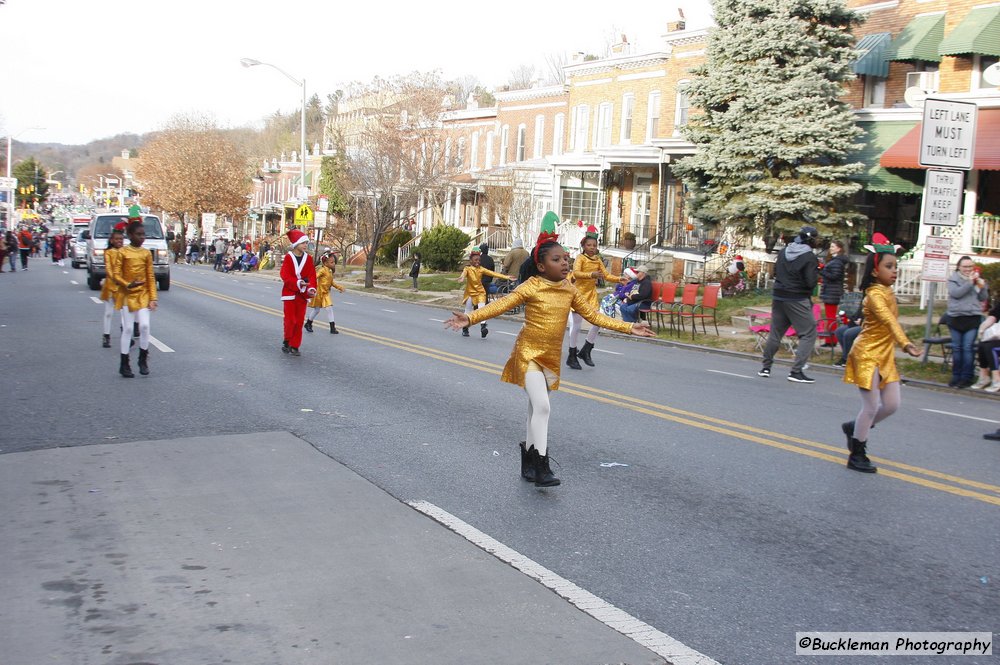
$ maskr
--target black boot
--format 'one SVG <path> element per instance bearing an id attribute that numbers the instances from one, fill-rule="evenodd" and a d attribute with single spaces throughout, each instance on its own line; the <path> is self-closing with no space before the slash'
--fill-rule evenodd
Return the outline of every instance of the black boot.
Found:
<path id="1" fill-rule="evenodd" d="M 481 324 L 481 336 L 482 338 L 486 338 L 489 332 L 486 324 L 484 323 L 485 324 Z"/>
<path id="2" fill-rule="evenodd" d="M 299 348 L 295 347 L 290 347 L 289 352 L 292 356 L 300 356 Z"/>
<path id="3" fill-rule="evenodd" d="M 549 457 L 546 455 L 541 455 L 534 449 L 531 450 L 535 453 L 534 461 L 535 477 L 534 482 L 537 487 L 547 487 L 560 485 L 561 481 L 555 477 L 549 466 Z"/>
<path id="4" fill-rule="evenodd" d="M 578 358 L 584 362 L 587 366 L 594 367 L 595 365 L 591 358 L 591 351 L 595 346 L 587 340 L 578 353 Z"/>
<path id="5" fill-rule="evenodd" d="M 304 325 L 304 329 L 310 333 L 314 332 L 312 323 L 313 323 L 311 319 L 307 319 Z"/>
<path id="6" fill-rule="evenodd" d="M 105 348 L 110 348 L 111 345 L 110 340 L 110 334 L 103 334 L 102 337 L 102 347 Z"/>
<path id="7" fill-rule="evenodd" d="M 148 375 L 149 371 L 147 362 L 148 358 L 148 349 L 140 349 L 139 354 L 138 361 L 138 365 L 140 374 L 144 375 Z"/>
<path id="8" fill-rule="evenodd" d="M 119 371 L 122 376 L 126 378 L 133 378 L 134 374 L 131 369 L 130 365 L 130 361 L 129 354 L 120 354 L 120 366 Z"/>
<path id="9" fill-rule="evenodd" d="M 330 333 L 333 334 L 339 334 L 339 331 L 337 330 L 334 322 L 330 322 Z"/>
<path id="10" fill-rule="evenodd" d="M 537 457 L 537 452 L 533 447 L 529 450 L 526 450 L 526 442 L 523 441 L 519 444 L 521 456 L 521 477 L 530 482 L 535 482 L 536 477 L 535 468 L 535 457 Z"/>
<path id="11" fill-rule="evenodd" d="M 877 467 L 871 462 L 866 453 L 866 448 L 867 442 L 862 442 L 852 437 L 850 443 L 851 453 L 847 462 L 847 467 L 853 470 L 865 473 L 877 473 Z"/>
<path id="12" fill-rule="evenodd" d="M 286 354 L 290 352 L 290 348 L 288 340 L 283 340 L 281 349 L 283 353 L 287 353 Z"/>
<path id="13" fill-rule="evenodd" d="M 852 441 L 854 433 L 855 421 L 850 421 L 842 423 L 842 431 L 845 435 L 847 440 L 847 446 L 849 450 L 852 450 Z"/>
<path id="14" fill-rule="evenodd" d="M 566 365 L 573 369 L 580 370 L 582 369 L 582 367 L 577 359 L 578 352 L 576 347 L 570 347 Z"/>
<path id="15" fill-rule="evenodd" d="M 462 336 L 464 337 L 468 337 L 470 336 L 469 329 L 468 327 L 463 327 L 462 330 Z"/>

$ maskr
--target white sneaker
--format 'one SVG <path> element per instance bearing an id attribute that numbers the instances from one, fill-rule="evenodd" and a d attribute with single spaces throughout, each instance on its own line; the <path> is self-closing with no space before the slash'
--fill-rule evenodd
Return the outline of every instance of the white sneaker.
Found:
<path id="1" fill-rule="evenodd" d="M 985 392 L 992 393 L 997 393 L 1000 389 L 1000 382 L 994 382 L 984 389 Z"/>
<path id="2" fill-rule="evenodd" d="M 971 386 L 972 389 L 983 389 L 990 385 L 992 381 L 988 378 L 980 377 L 976 383 Z"/>

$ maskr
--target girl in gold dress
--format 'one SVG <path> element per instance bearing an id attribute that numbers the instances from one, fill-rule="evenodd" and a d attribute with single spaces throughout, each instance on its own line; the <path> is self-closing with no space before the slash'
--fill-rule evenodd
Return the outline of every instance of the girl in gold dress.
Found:
<path id="1" fill-rule="evenodd" d="M 118 250 L 122 247 L 124 240 L 124 230 L 126 226 L 125 221 L 115 225 L 109 236 L 107 246 L 104 252 L 104 259 L 106 267 L 106 276 L 103 282 L 100 298 L 105 303 L 103 321 L 102 348 L 111 348 L 110 338 L 111 326 L 115 311 L 117 310 L 116 303 L 117 286 L 111 276 L 113 272 L 117 271 L 118 257 Z"/>
<path id="2" fill-rule="evenodd" d="M 498 279 L 513 280 L 513 277 L 501 274 L 480 266 L 481 254 L 480 249 L 474 249 L 470 254 L 470 264 L 466 266 L 457 281 L 466 283 L 463 294 L 463 302 L 466 314 L 485 305 L 487 298 L 486 289 L 482 282 L 483 275 L 488 275 Z M 481 326 L 481 337 L 485 338 L 488 334 L 488 328 L 484 322 Z M 462 331 L 463 336 L 469 337 L 468 325 Z"/>
<path id="3" fill-rule="evenodd" d="M 847 463 L 847 468 L 866 473 L 875 473 L 878 468 L 868 459 L 866 447 L 869 431 L 876 424 L 894 413 L 900 405 L 900 381 L 895 361 L 895 348 L 898 344 L 905 352 L 914 357 L 920 356 L 919 350 L 908 338 L 898 322 L 898 308 L 892 289 L 897 279 L 898 269 L 895 253 L 897 249 L 884 235 L 877 233 L 873 237 L 873 245 L 865 246 L 869 251 L 860 290 L 865 294 L 863 303 L 864 323 L 847 359 L 844 381 L 858 386 L 862 400 L 862 408 L 855 420 L 843 423 L 842 427 L 850 453 Z"/>
<path id="4" fill-rule="evenodd" d="M 122 311 L 121 359 L 119 371 L 122 376 L 128 378 L 134 377 L 130 364 L 129 354 L 134 322 L 138 319 L 139 329 L 139 357 L 138 364 L 141 375 L 148 375 L 148 352 L 150 341 L 150 313 L 157 308 L 157 293 L 150 250 L 142 248 L 145 237 L 145 230 L 141 219 L 131 217 L 126 230 L 131 244 L 118 250 L 119 260 L 113 274 L 109 265 L 109 276 L 117 286 L 116 307 Z"/>
<path id="5" fill-rule="evenodd" d="M 602 314 L 566 279 L 569 272 L 568 254 L 556 241 L 554 213 L 546 213 L 539 240 L 531 254 L 528 278 L 509 295 L 470 313 L 455 312 L 444 324 L 454 329 L 463 328 L 499 315 L 517 306 L 525 305 L 524 323 L 501 376 L 501 381 L 522 386 L 528 395 L 527 440 L 521 443 L 521 476 L 539 486 L 552 486 L 561 484 L 550 469 L 547 446 L 548 424 L 550 409 L 548 391 L 558 389 L 562 344 L 566 320 L 571 308 L 578 312 L 591 324 L 638 336 L 651 337 L 653 333 L 645 322 L 632 324 L 615 320 Z"/>
<path id="6" fill-rule="evenodd" d="M 581 244 L 582 252 L 575 259 L 572 272 L 572 281 L 577 289 L 596 309 L 599 305 L 597 290 L 597 280 L 602 277 L 609 281 L 622 281 L 622 276 L 609 273 L 598 253 L 598 233 L 596 227 L 589 225 Z M 592 367 L 595 365 L 591 357 L 591 351 L 594 347 L 600 330 L 599 326 L 592 325 L 587 335 L 583 346 L 578 352 L 577 347 L 578 336 L 582 326 L 583 317 L 574 310 L 570 315 L 568 357 L 566 363 L 571 369 L 582 369 L 579 360 Z"/>
<path id="7" fill-rule="evenodd" d="M 331 288 L 336 288 L 341 294 L 346 290 L 343 286 L 334 281 L 336 265 L 334 256 L 328 252 L 321 256 L 321 266 L 316 270 L 317 286 L 316 293 L 309 305 L 312 309 L 305 323 L 304 327 L 308 332 L 313 333 L 313 322 L 317 317 L 322 309 L 326 310 L 331 334 L 339 334 L 335 326 L 334 312 L 330 295 Z"/>

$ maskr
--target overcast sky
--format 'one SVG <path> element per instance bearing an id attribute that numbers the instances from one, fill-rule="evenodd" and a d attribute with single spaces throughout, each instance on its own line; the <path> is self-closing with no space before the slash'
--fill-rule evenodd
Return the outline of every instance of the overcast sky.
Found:
<path id="1" fill-rule="evenodd" d="M 84 143 L 120 133 L 156 130 L 177 113 L 208 112 L 223 126 L 259 126 L 263 117 L 278 109 L 287 112 L 299 109 L 302 90 L 272 68 L 241 68 L 239 58 L 248 57 L 278 65 L 294 77 L 306 79 L 307 94 L 325 96 L 349 82 L 415 71 L 440 70 L 447 79 L 473 75 L 489 88 L 505 83 L 515 66 L 533 63 L 542 76 L 546 54 L 577 51 L 600 53 L 615 26 L 646 51 L 659 49 L 666 24 L 683 7 L 689 29 L 710 24 L 709 0 L 645 1 L 615 4 L 602 1 L 548 2 L 544 0 L 503 0 L 487 11 L 484 4 L 453 0 L 418 2 L 364 0 L 341 3 L 318 0 L 107 0 L 8 0 L 0 8 L 4 55 L 0 62 L 0 135 L 11 133 L 23 142 Z M 613 7 L 632 15 L 607 23 Z"/>

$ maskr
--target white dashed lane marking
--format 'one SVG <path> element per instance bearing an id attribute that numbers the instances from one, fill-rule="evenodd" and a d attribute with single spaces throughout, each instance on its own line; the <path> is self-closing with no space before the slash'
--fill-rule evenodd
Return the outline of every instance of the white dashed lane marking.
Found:
<path id="1" fill-rule="evenodd" d="M 94 303 L 99 305 L 103 304 L 103 301 L 102 301 L 96 297 L 92 296 L 90 298 Z"/>
<path id="2" fill-rule="evenodd" d="M 80 283 L 75 280 L 70 280 L 70 283 L 74 285 L 80 285 L 78 284 Z"/>
<path id="3" fill-rule="evenodd" d="M 433 504 L 423 501 L 409 501 L 409 505 L 450 529 L 467 540 L 550 589 L 599 621 L 666 659 L 674 665 L 719 665 L 716 661 L 676 640 L 560 576 Z"/>
<path id="4" fill-rule="evenodd" d="M 605 349 L 593 348 L 592 351 L 609 354 L 616 355 L 624 355 L 623 353 L 606 350 Z"/>
<path id="5" fill-rule="evenodd" d="M 923 411 L 967 419 L 996 424 L 1000 423 L 1000 421 L 996 420 L 972 416 L 950 412 L 932 409 L 922 408 L 921 410 Z"/>
<path id="6" fill-rule="evenodd" d="M 394 310 L 388 309 L 382 309 L 381 311 L 387 312 L 390 313 L 398 313 Z"/>
<path id="7" fill-rule="evenodd" d="M 709 369 L 708 372 L 743 378 L 752 378 L 752 376 L 735 373 L 718 370 L 713 370 Z"/>
<path id="8" fill-rule="evenodd" d="M 156 338 L 150 334 L 150 343 L 154 346 L 160 351 L 166 353 L 172 353 L 175 351 L 173 349 L 166 345 Z"/>

